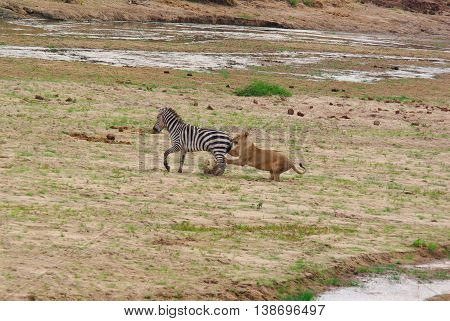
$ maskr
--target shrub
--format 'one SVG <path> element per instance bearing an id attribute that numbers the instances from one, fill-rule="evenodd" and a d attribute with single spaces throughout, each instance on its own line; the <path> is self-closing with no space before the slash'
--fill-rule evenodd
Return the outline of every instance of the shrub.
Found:
<path id="1" fill-rule="evenodd" d="M 299 4 L 300 0 L 288 0 L 289 4 L 294 7 L 295 7 Z"/>
<path id="2" fill-rule="evenodd" d="M 278 85 L 274 84 L 267 83 L 262 81 L 255 81 L 246 87 L 236 89 L 234 93 L 238 96 L 247 96 L 245 97 L 254 96 L 271 96 L 275 95 L 288 97 L 293 96 L 291 92 Z"/>
<path id="3" fill-rule="evenodd" d="M 420 239 L 417 239 L 411 244 L 415 247 L 426 247 L 426 242 L 424 240 Z"/>

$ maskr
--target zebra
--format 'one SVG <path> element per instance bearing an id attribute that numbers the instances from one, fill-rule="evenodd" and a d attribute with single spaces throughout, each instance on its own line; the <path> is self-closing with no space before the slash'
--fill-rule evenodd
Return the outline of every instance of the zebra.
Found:
<path id="1" fill-rule="evenodd" d="M 226 165 L 225 155 L 232 149 L 232 140 L 228 134 L 217 130 L 201 128 L 185 123 L 179 115 L 171 108 L 166 107 L 159 110 L 156 123 L 153 128 L 153 133 L 160 133 L 165 127 L 168 131 L 172 142 L 172 147 L 168 149 L 164 152 L 164 165 L 167 171 L 170 172 L 170 167 L 168 163 L 168 157 L 171 153 L 180 152 L 180 162 L 178 172 L 182 174 L 182 169 L 185 159 L 186 152 L 205 151 L 210 152 L 214 157 L 216 161 L 216 166 L 214 167 L 213 174 L 218 176 L 224 173 Z"/>

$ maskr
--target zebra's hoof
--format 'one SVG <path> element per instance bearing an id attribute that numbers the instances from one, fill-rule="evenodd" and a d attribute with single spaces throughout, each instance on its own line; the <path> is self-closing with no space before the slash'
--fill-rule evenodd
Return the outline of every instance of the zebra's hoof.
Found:
<path id="1" fill-rule="evenodd" d="M 166 165 L 164 165 L 167 171 L 170 172 L 170 166 L 165 164 Z"/>
<path id="2" fill-rule="evenodd" d="M 181 169 L 182 168 L 178 169 L 178 173 L 182 173 L 184 171 Z"/>

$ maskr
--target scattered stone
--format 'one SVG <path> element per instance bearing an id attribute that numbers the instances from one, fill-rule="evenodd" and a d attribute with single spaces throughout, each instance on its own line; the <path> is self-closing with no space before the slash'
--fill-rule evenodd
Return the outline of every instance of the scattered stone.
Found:
<path id="1" fill-rule="evenodd" d="M 381 124 L 379 120 L 376 120 L 372 123 L 376 126 L 379 126 Z"/>
<path id="2" fill-rule="evenodd" d="M 304 117 L 305 115 L 305 114 L 299 111 L 298 113 L 297 111 L 297 116 Z"/>
<path id="3" fill-rule="evenodd" d="M 292 89 L 295 87 L 293 85 L 289 85 L 289 88 Z"/>
<path id="4" fill-rule="evenodd" d="M 44 100 L 44 97 L 40 95 L 35 95 L 35 99 L 38 100 Z"/>
<path id="5" fill-rule="evenodd" d="M 208 105 L 207 108 L 207 110 L 214 110 L 214 108 L 210 105 Z"/>
<path id="6" fill-rule="evenodd" d="M 169 74 L 171 72 L 169 71 L 164 71 L 164 74 Z"/>
<path id="7" fill-rule="evenodd" d="M 340 117 L 343 119 L 350 119 L 350 117 L 348 115 L 344 115 Z"/>
<path id="8" fill-rule="evenodd" d="M 196 101 L 194 101 L 193 104 L 193 106 L 198 106 L 198 102 Z"/>
<path id="9" fill-rule="evenodd" d="M 333 106 L 333 103 L 331 102 L 328 104 L 331 106 Z"/>
<path id="10" fill-rule="evenodd" d="M 253 101 L 254 104 L 258 104 L 258 102 L 255 98 Z"/>
<path id="11" fill-rule="evenodd" d="M 412 121 L 411 126 L 418 126 L 421 125 L 417 122 L 413 122 Z"/>
<path id="12" fill-rule="evenodd" d="M 332 88 L 331 91 L 334 92 L 339 92 L 339 89 L 335 88 Z"/>
<path id="13" fill-rule="evenodd" d="M 226 88 L 230 88 L 230 85 L 228 84 L 227 83 Z"/>
<path id="14" fill-rule="evenodd" d="M 188 78 L 189 77 L 192 77 L 194 75 L 191 73 L 187 73 Z"/>
<path id="15" fill-rule="evenodd" d="M 391 69 L 394 70 L 399 70 L 399 67 L 397 66 L 392 66 Z"/>
<path id="16" fill-rule="evenodd" d="M 64 101 L 69 102 L 73 102 L 73 98 L 69 97 Z"/>
<path id="17" fill-rule="evenodd" d="M 287 112 L 289 115 L 293 115 L 294 114 L 294 110 L 291 108 L 289 108 Z"/>
<path id="18" fill-rule="evenodd" d="M 396 110 L 395 113 L 396 114 L 400 114 L 400 110 Z"/>
<path id="19" fill-rule="evenodd" d="M 313 109 L 314 108 L 311 104 L 311 106 L 309 106 L 309 109 Z"/>
<path id="20" fill-rule="evenodd" d="M 107 134 L 106 137 L 109 141 L 110 140 L 114 141 L 115 139 L 115 135 L 111 134 Z"/>
<path id="21" fill-rule="evenodd" d="M 432 114 L 432 111 L 427 111 L 427 114 Z"/>
<path id="22" fill-rule="evenodd" d="M 237 108 L 238 110 L 242 110 L 244 108 L 242 106 L 238 106 Z"/>
<path id="23" fill-rule="evenodd" d="M 165 89 L 163 89 L 162 92 L 165 93 L 168 91 Z"/>

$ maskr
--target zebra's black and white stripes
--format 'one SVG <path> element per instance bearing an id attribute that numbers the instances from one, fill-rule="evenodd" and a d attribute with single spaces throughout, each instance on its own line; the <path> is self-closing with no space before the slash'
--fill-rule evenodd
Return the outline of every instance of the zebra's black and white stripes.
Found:
<path id="1" fill-rule="evenodd" d="M 157 133 L 167 127 L 172 143 L 172 147 L 165 151 L 164 156 L 164 166 L 170 172 L 170 167 L 168 164 L 168 155 L 175 152 L 180 152 L 180 164 L 178 172 L 181 173 L 185 158 L 186 152 L 203 151 L 207 151 L 213 154 L 217 164 L 214 170 L 215 175 L 222 175 L 226 166 L 225 155 L 232 147 L 232 140 L 226 133 L 211 129 L 204 129 L 185 123 L 177 113 L 171 108 L 162 108 L 158 114 L 156 123 L 152 130 Z"/>

